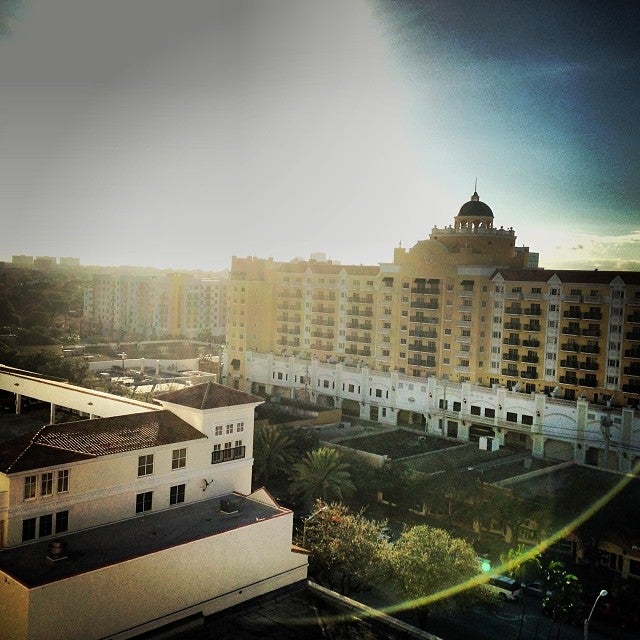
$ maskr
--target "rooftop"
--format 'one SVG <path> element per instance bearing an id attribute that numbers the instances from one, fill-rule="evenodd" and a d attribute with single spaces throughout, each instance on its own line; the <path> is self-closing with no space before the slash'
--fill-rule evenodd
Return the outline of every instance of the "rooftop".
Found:
<path id="1" fill-rule="evenodd" d="M 179 390 L 159 395 L 156 399 L 161 402 L 165 402 L 202 410 L 265 402 L 263 398 L 210 381 Z"/>
<path id="2" fill-rule="evenodd" d="M 32 588 L 91 571 L 232 530 L 255 523 L 257 519 L 270 519 L 286 514 L 287 510 L 235 494 L 224 496 L 174 507 L 164 511 L 151 513 L 99 527 L 65 535 L 61 538 L 67 543 L 67 559 L 52 563 L 46 559 L 51 538 L 29 544 L 2 550 L 0 554 L 0 570 L 27 587 Z M 237 505 L 237 513 L 222 513 L 220 509 L 220 499 L 227 499 Z"/>
<path id="3" fill-rule="evenodd" d="M 14 473 L 82 460 L 94 458 L 100 456 L 204 438 L 205 435 L 167 410 L 155 411 L 42 426 L 37 430 L 18 437 L 0 445 L 0 471 L 7 473 Z"/>

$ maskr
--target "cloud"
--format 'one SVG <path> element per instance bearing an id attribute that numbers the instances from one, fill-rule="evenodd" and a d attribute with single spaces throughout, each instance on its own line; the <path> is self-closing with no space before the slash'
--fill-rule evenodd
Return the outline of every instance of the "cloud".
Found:
<path id="1" fill-rule="evenodd" d="M 630 233 L 617 235 L 603 235 L 579 233 L 568 231 L 555 232 L 552 238 L 545 237 L 545 230 L 533 229 L 519 233 L 520 238 L 527 241 L 531 249 L 540 253 L 540 266 L 547 268 L 578 269 L 621 270 L 640 271 L 640 229 L 631 231 Z"/>

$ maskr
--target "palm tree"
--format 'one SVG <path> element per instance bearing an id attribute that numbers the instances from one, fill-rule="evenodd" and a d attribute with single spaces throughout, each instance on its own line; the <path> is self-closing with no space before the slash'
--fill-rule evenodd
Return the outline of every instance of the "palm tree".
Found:
<path id="1" fill-rule="evenodd" d="M 334 449 L 327 447 L 321 447 L 308 453 L 302 461 L 295 464 L 293 468 L 294 472 L 291 487 L 292 492 L 301 496 L 309 503 L 316 499 L 320 499 L 324 501 L 341 500 L 353 494 L 355 487 L 351 480 L 350 465 L 342 460 L 338 452 Z"/>
<path id="2" fill-rule="evenodd" d="M 254 441 L 254 459 L 253 470 L 255 482 L 261 479 L 267 486 L 271 477 L 279 472 L 286 471 L 291 463 L 295 450 L 293 440 L 289 434 L 272 425 L 265 425 L 256 430 Z"/>

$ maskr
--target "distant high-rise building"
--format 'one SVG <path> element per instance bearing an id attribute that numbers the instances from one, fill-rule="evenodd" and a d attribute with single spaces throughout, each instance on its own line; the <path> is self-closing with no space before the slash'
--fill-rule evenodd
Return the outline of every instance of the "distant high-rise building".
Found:
<path id="1" fill-rule="evenodd" d="M 84 310 L 85 320 L 97 333 L 119 335 L 139 339 L 172 336 L 195 338 L 202 336 L 221 337 L 225 335 L 226 317 L 226 279 L 199 278 L 186 274 L 171 274 L 164 276 L 147 276 L 94 274 L 92 289 L 85 293 Z"/>
<path id="2" fill-rule="evenodd" d="M 34 257 L 27 255 L 12 255 L 12 265 L 19 267 L 33 267 L 34 263 Z"/>
<path id="3" fill-rule="evenodd" d="M 495 227 L 493 211 L 474 193 L 455 216 L 453 226 L 433 228 L 428 238 L 409 249 L 395 248 L 394 262 L 377 266 L 345 266 L 322 260 L 282 262 L 255 258 L 233 258 L 228 300 L 227 365 L 228 383 L 240 389 L 255 390 L 258 383 L 247 364 L 273 367 L 266 356 L 289 358 L 288 369 L 304 371 L 309 362 L 337 364 L 418 379 L 433 376 L 458 383 L 514 388 L 530 393 L 548 393 L 561 398 L 637 405 L 640 398 L 640 273 L 539 269 L 538 254 L 517 246 L 514 228 Z M 338 397 L 335 381 L 327 380 L 326 396 Z M 281 379 L 284 392 L 293 394 L 292 381 Z M 270 380 L 277 391 L 280 378 Z M 273 375 L 288 375 L 272 368 Z"/>

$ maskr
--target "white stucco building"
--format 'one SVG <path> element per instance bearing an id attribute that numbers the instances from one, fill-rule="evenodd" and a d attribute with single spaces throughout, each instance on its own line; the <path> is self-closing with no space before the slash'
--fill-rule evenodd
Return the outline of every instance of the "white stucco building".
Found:
<path id="1" fill-rule="evenodd" d="M 0 367 L 0 388 L 46 400 L 90 414 L 93 418 L 61 424 L 49 424 L 0 445 L 0 639 L 128 638 L 181 618 L 205 615 L 306 578 L 307 558 L 292 548 L 293 513 L 280 507 L 264 489 L 251 493 L 254 409 L 263 399 L 209 382 L 163 395 L 160 406 L 109 396 Z"/>

